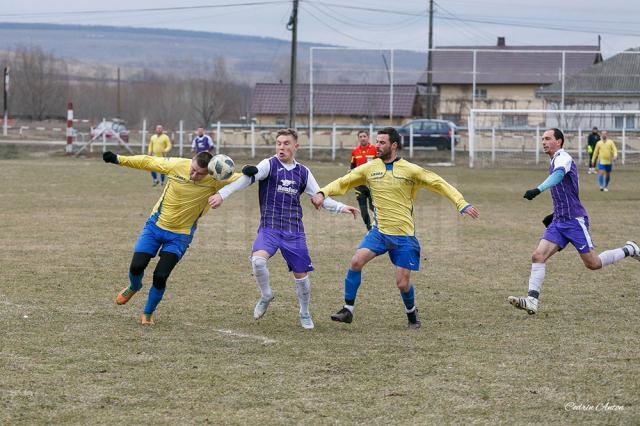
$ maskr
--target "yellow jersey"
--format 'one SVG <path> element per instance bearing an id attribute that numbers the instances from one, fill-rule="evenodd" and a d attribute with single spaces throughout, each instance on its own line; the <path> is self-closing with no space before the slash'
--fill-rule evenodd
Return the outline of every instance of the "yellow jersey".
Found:
<path id="1" fill-rule="evenodd" d="M 168 181 L 162 195 L 153 208 L 150 217 L 159 228 L 175 233 L 191 235 L 195 230 L 198 219 L 209 210 L 208 198 L 214 194 L 221 188 L 237 180 L 242 174 L 234 173 L 231 178 L 224 181 L 219 181 L 207 176 L 197 182 L 190 180 L 190 171 L 191 159 L 177 158 L 162 158 L 144 155 L 130 156 L 118 155 L 118 161 L 121 166 L 149 171 L 154 171 L 167 175 Z"/>
<path id="2" fill-rule="evenodd" d="M 160 157 L 164 157 L 166 153 L 167 153 L 171 150 L 172 146 L 171 142 L 168 136 L 165 134 L 160 135 L 154 134 L 150 139 L 148 149 L 148 154 Z"/>
<path id="3" fill-rule="evenodd" d="M 617 157 L 617 150 L 614 143 L 610 138 L 605 141 L 601 140 L 597 142 L 593 153 L 591 163 L 595 164 L 599 157 L 599 163 L 603 165 L 611 165 L 613 160 Z"/>
<path id="4" fill-rule="evenodd" d="M 362 185 L 367 185 L 370 189 L 374 207 L 375 224 L 380 232 L 387 235 L 396 235 L 411 236 L 415 235 L 415 229 L 413 209 L 418 189 L 424 188 L 448 198 L 456 207 L 461 212 L 468 204 L 457 190 L 438 175 L 403 159 L 399 159 L 390 164 L 386 164 L 378 158 L 354 169 L 348 174 L 332 182 L 319 190 L 326 196 L 344 195 L 349 189 Z"/>

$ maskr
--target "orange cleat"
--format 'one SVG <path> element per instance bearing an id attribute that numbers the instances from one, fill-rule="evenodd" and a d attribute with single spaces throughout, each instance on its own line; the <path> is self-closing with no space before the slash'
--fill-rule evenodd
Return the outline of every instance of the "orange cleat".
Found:
<path id="1" fill-rule="evenodd" d="M 123 305 L 127 303 L 137 292 L 130 289 L 130 287 L 125 287 L 116 297 L 116 304 L 121 305 Z"/>
<path id="2" fill-rule="evenodd" d="M 143 312 L 140 319 L 141 325 L 146 326 L 151 326 L 155 325 L 155 320 L 154 322 L 153 314 L 144 314 Z"/>

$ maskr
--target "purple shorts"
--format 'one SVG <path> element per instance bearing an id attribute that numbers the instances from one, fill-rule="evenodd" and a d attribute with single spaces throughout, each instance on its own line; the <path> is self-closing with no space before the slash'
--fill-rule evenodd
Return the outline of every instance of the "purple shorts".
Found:
<path id="1" fill-rule="evenodd" d="M 272 256 L 280 249 L 282 255 L 287 263 L 289 270 L 296 273 L 300 273 L 309 272 L 314 270 L 309 254 L 306 242 L 306 235 L 302 232 L 297 233 L 289 232 L 268 228 L 259 228 L 257 235 L 252 247 L 252 253 L 262 249 Z"/>
<path id="2" fill-rule="evenodd" d="M 588 253 L 591 249 L 595 247 L 591 238 L 589 231 L 589 222 L 587 217 L 575 218 L 565 222 L 559 222 L 553 221 L 543 234 L 542 238 L 557 245 L 562 249 L 570 242 L 580 254 Z"/>

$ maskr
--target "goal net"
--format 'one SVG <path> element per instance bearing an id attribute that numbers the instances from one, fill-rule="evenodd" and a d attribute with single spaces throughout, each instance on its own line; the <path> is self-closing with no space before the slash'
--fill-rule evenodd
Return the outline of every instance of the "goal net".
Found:
<path id="1" fill-rule="evenodd" d="M 578 165 L 587 165 L 589 155 L 587 145 L 592 130 L 595 126 L 600 135 L 606 131 L 617 147 L 619 164 L 640 164 L 640 110 L 574 110 L 472 109 L 469 114 L 468 133 L 469 167 L 518 166 L 525 164 L 535 164 L 548 160 L 542 150 L 541 139 L 543 132 L 550 128 L 559 128 L 565 135 L 564 149 L 570 153 Z"/>

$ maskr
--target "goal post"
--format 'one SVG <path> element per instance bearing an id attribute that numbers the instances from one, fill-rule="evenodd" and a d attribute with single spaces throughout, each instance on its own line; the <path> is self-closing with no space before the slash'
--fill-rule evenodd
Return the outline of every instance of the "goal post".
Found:
<path id="1" fill-rule="evenodd" d="M 564 149 L 568 151 L 580 165 L 587 165 L 588 160 L 587 141 L 593 127 L 597 127 L 600 134 L 606 130 L 609 139 L 613 139 L 618 151 L 618 162 L 623 165 L 627 163 L 640 164 L 640 110 L 628 109 L 600 109 L 580 110 L 558 109 L 470 109 L 468 123 L 469 168 L 512 164 L 516 165 L 537 164 L 544 159 L 541 155 L 542 151 L 541 140 L 542 133 L 549 128 L 559 128 L 565 135 Z"/>

